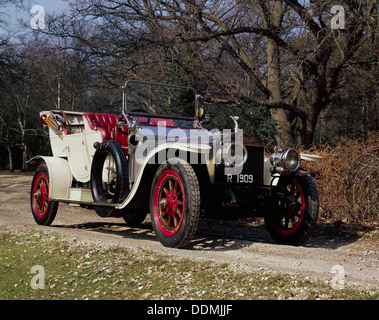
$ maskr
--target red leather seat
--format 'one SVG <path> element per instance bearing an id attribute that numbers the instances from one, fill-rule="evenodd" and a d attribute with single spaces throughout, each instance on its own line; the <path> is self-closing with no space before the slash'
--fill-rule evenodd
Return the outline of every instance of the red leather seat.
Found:
<path id="1" fill-rule="evenodd" d="M 83 116 L 87 119 L 90 129 L 100 131 L 103 141 L 110 140 L 114 140 L 121 144 L 121 145 L 127 155 L 128 140 L 128 136 L 124 134 L 121 134 L 116 126 L 116 122 L 119 120 L 120 116 L 116 115 L 107 114 L 99 113 L 84 113 Z M 125 131 L 126 127 L 122 129 Z"/>
<path id="2" fill-rule="evenodd" d="M 71 131 L 66 128 L 63 128 L 61 129 L 62 131 L 65 135 L 70 135 L 71 133 Z"/>
<path id="3" fill-rule="evenodd" d="M 167 127 L 177 127 L 176 123 L 174 121 L 165 119 L 155 118 L 151 118 L 150 121 L 150 125 L 157 126 L 157 125 L 161 125 Z"/>

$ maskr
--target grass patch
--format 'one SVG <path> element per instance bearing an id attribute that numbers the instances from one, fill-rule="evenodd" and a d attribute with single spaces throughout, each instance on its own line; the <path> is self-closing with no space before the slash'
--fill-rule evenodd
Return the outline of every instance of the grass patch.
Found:
<path id="1" fill-rule="evenodd" d="M 379 299 L 378 293 L 355 290 L 350 288 L 343 290 L 333 290 L 330 285 L 320 281 L 283 274 L 261 271 L 236 272 L 231 265 L 185 259 L 178 260 L 145 250 L 135 251 L 117 247 L 105 248 L 98 244 L 83 244 L 71 239 L 63 238 L 59 235 L 6 229 L 0 229 L 0 299 L 6 300 L 25 299 L 124 299 L 147 300 L 158 299 L 183 300 L 194 299 L 215 300 L 298 299 Z M 42 266 L 44 271 L 44 282 L 35 280 L 41 273 L 31 273 L 32 267 L 37 265 Z M 33 281 L 40 285 L 44 284 L 44 289 L 33 289 L 31 285 Z"/>

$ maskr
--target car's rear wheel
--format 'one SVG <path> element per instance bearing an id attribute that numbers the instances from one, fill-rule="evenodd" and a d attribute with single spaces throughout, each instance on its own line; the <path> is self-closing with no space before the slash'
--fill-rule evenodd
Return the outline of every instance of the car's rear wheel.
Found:
<path id="1" fill-rule="evenodd" d="M 175 159 L 175 164 L 168 161 L 161 165 L 157 171 L 153 180 L 150 196 L 150 212 L 153 228 L 159 241 L 165 246 L 170 247 L 183 248 L 188 244 L 194 235 L 198 227 L 200 212 L 200 192 L 198 180 L 196 174 L 190 164 L 184 161 Z"/>
<path id="2" fill-rule="evenodd" d="M 122 217 L 127 225 L 127 226 L 134 227 L 140 226 L 145 219 L 147 214 L 148 213 L 142 212 L 144 213 L 127 213 L 122 216 Z"/>
<path id="3" fill-rule="evenodd" d="M 31 208 L 33 217 L 37 224 L 47 226 L 51 224 L 55 218 L 58 208 L 59 202 L 49 200 L 49 193 L 50 190 L 49 185 L 49 173 L 46 164 L 41 164 L 37 169 L 35 173 L 32 181 L 30 199 Z"/>
<path id="4" fill-rule="evenodd" d="M 274 202 L 273 211 L 266 215 L 265 222 L 267 229 L 271 236 L 277 243 L 291 245 L 300 245 L 306 242 L 310 236 L 312 230 L 317 222 L 319 206 L 318 194 L 315 184 L 309 175 L 305 172 L 298 170 L 295 174 L 281 176 L 277 185 L 288 192 L 292 197 L 291 201 L 284 199 L 283 197 L 275 198 Z"/>

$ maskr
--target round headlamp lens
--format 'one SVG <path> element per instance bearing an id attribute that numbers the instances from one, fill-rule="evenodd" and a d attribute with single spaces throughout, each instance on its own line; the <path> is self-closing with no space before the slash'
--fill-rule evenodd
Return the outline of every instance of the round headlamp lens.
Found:
<path id="1" fill-rule="evenodd" d="M 300 157 L 298 151 L 294 149 L 290 149 L 289 151 L 288 149 L 285 159 L 285 161 L 287 169 L 291 171 L 295 171 L 299 168 L 300 164 Z"/>

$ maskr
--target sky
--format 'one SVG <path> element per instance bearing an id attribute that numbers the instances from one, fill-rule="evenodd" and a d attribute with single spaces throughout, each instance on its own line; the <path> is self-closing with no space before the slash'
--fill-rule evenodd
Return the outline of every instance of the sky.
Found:
<path id="1" fill-rule="evenodd" d="M 60 0 L 35 0 L 30 2 L 34 5 L 35 4 L 42 5 L 45 9 L 46 12 L 53 12 L 57 10 L 62 10 L 68 7 L 68 6 L 67 2 Z"/>

